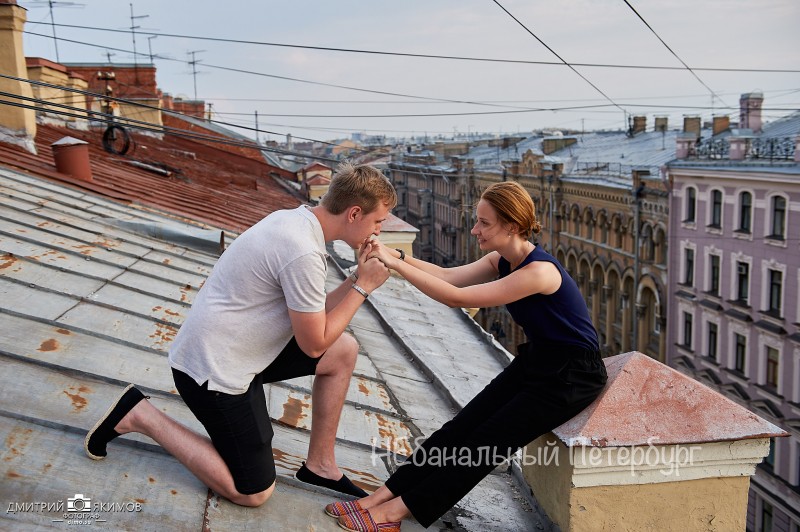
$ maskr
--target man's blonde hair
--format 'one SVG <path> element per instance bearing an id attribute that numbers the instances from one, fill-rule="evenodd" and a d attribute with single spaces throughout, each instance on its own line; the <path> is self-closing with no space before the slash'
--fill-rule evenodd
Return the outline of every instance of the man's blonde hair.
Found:
<path id="1" fill-rule="evenodd" d="M 366 215 L 376 209 L 381 202 L 391 209 L 397 205 L 397 196 L 394 188 L 388 179 L 377 168 L 367 165 L 354 165 L 349 162 L 343 162 L 338 165 L 328 190 L 319 203 L 332 214 L 336 215 L 341 213 L 352 206 L 360 206 Z"/>

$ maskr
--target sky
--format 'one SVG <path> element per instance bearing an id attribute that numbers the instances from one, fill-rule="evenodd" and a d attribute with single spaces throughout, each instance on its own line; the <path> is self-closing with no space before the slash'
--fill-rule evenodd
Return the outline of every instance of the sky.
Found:
<path id="1" fill-rule="evenodd" d="M 159 86 L 165 93 L 210 102 L 213 119 L 243 127 L 235 131 L 253 137 L 258 113 L 259 140 L 285 140 L 285 135 L 320 140 L 347 138 L 356 133 L 394 137 L 453 137 L 483 133 L 524 135 L 542 129 L 582 131 L 622 129 L 629 115 L 647 115 L 650 128 L 656 116 L 668 116 L 670 128 L 680 127 L 684 115 L 729 115 L 737 121 L 740 94 L 759 91 L 765 95 L 763 117 L 770 121 L 800 108 L 800 2 L 793 0 L 407 0 L 398 3 L 372 0 L 230 0 L 226 2 L 202 0 L 95 0 L 53 1 L 54 29 L 47 1 L 17 0 L 28 10 L 24 38 L 25 55 L 64 62 L 104 62 L 133 63 L 134 37 L 138 63 L 149 63 L 152 51 Z M 676 69 L 623 68 L 613 65 L 671 67 Z M 372 54 L 318 49 L 331 48 L 377 52 Z M 413 57 L 390 54 L 447 56 L 451 58 Z M 791 72 L 752 72 L 748 70 L 795 70 Z M 192 50 L 197 74 L 192 74 Z"/>

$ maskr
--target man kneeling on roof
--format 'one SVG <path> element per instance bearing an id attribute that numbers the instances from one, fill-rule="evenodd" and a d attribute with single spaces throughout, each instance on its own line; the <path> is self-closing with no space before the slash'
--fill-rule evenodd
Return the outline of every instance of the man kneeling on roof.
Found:
<path id="1" fill-rule="evenodd" d="M 397 202 L 396 192 L 386 177 L 374 167 L 344 163 L 339 168 L 319 206 L 275 211 L 239 236 L 220 258 L 200 291 L 168 354 L 177 391 L 211 437 L 196 434 L 150 404 L 142 393 L 131 384 L 88 433 L 84 445 L 89 458 L 104 459 L 107 443 L 123 433 L 138 432 L 148 436 L 173 455 L 207 486 L 235 503 L 247 506 L 261 506 L 274 491 L 276 474 L 271 444 L 273 433 L 265 399 L 264 384 L 314 374 L 312 420 L 308 457 L 296 474 L 296 479 L 356 496 L 367 495 L 340 471 L 334 456 L 335 435 L 359 348 L 355 339 L 343 331 L 370 292 L 384 283 L 390 272 L 378 258 L 367 258 L 372 249 L 371 237 L 380 233 L 381 225 Z M 330 293 L 325 292 L 327 263 L 326 242 L 342 240 L 358 250 L 358 271 Z"/>

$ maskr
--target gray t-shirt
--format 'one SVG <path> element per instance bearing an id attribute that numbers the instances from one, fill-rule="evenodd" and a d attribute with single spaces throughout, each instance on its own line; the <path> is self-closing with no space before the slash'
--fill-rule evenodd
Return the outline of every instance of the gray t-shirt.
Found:
<path id="1" fill-rule="evenodd" d="M 325 285 L 327 269 L 324 235 L 318 219 L 307 207 L 274 212 L 240 235 L 221 256 L 196 298 L 189 314 L 169 350 L 169 360 L 172 367 L 189 375 L 200 385 L 208 380 L 208 389 L 231 394 L 244 393 L 255 376 L 273 362 L 293 335 L 288 309 L 300 312 L 318 312 L 324 310 L 326 298 Z"/>

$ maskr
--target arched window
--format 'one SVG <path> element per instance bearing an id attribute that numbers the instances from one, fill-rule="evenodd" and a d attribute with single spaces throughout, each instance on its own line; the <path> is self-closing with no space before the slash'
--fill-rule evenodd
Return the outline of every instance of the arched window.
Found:
<path id="1" fill-rule="evenodd" d="M 722 222 L 722 216 L 723 196 L 721 190 L 712 190 L 710 197 L 710 215 L 709 226 L 713 228 L 721 228 Z"/>
<path id="2" fill-rule="evenodd" d="M 659 226 L 656 228 L 654 242 L 656 247 L 655 254 L 655 261 L 660 264 L 665 264 L 667 257 L 667 243 L 666 234 L 663 228 Z"/>
<path id="3" fill-rule="evenodd" d="M 787 212 L 786 207 L 786 199 L 782 196 L 776 195 L 771 198 L 770 227 L 770 231 L 769 238 L 777 239 L 781 240 L 785 239 L 786 231 L 786 216 Z"/>
<path id="4" fill-rule="evenodd" d="M 581 220 L 580 213 L 577 206 L 573 208 L 572 212 L 573 230 L 573 234 L 576 236 L 581 236 Z"/>
<path id="5" fill-rule="evenodd" d="M 752 233 L 752 193 L 744 191 L 739 194 L 739 216 L 738 231 L 744 233 Z"/>
<path id="6" fill-rule="evenodd" d="M 614 236 L 614 246 L 618 249 L 622 249 L 623 237 L 623 229 L 621 217 L 615 216 L 612 222 L 612 228 Z"/>
<path id="7" fill-rule="evenodd" d="M 688 187 L 686 191 L 685 214 L 684 218 L 684 222 L 694 223 L 696 219 L 696 207 L 697 201 L 696 194 L 697 196 L 696 188 L 692 187 Z"/>
<path id="8" fill-rule="evenodd" d="M 642 257 L 644 260 L 653 261 L 655 260 L 655 241 L 653 231 L 651 225 L 645 225 L 642 230 Z"/>

